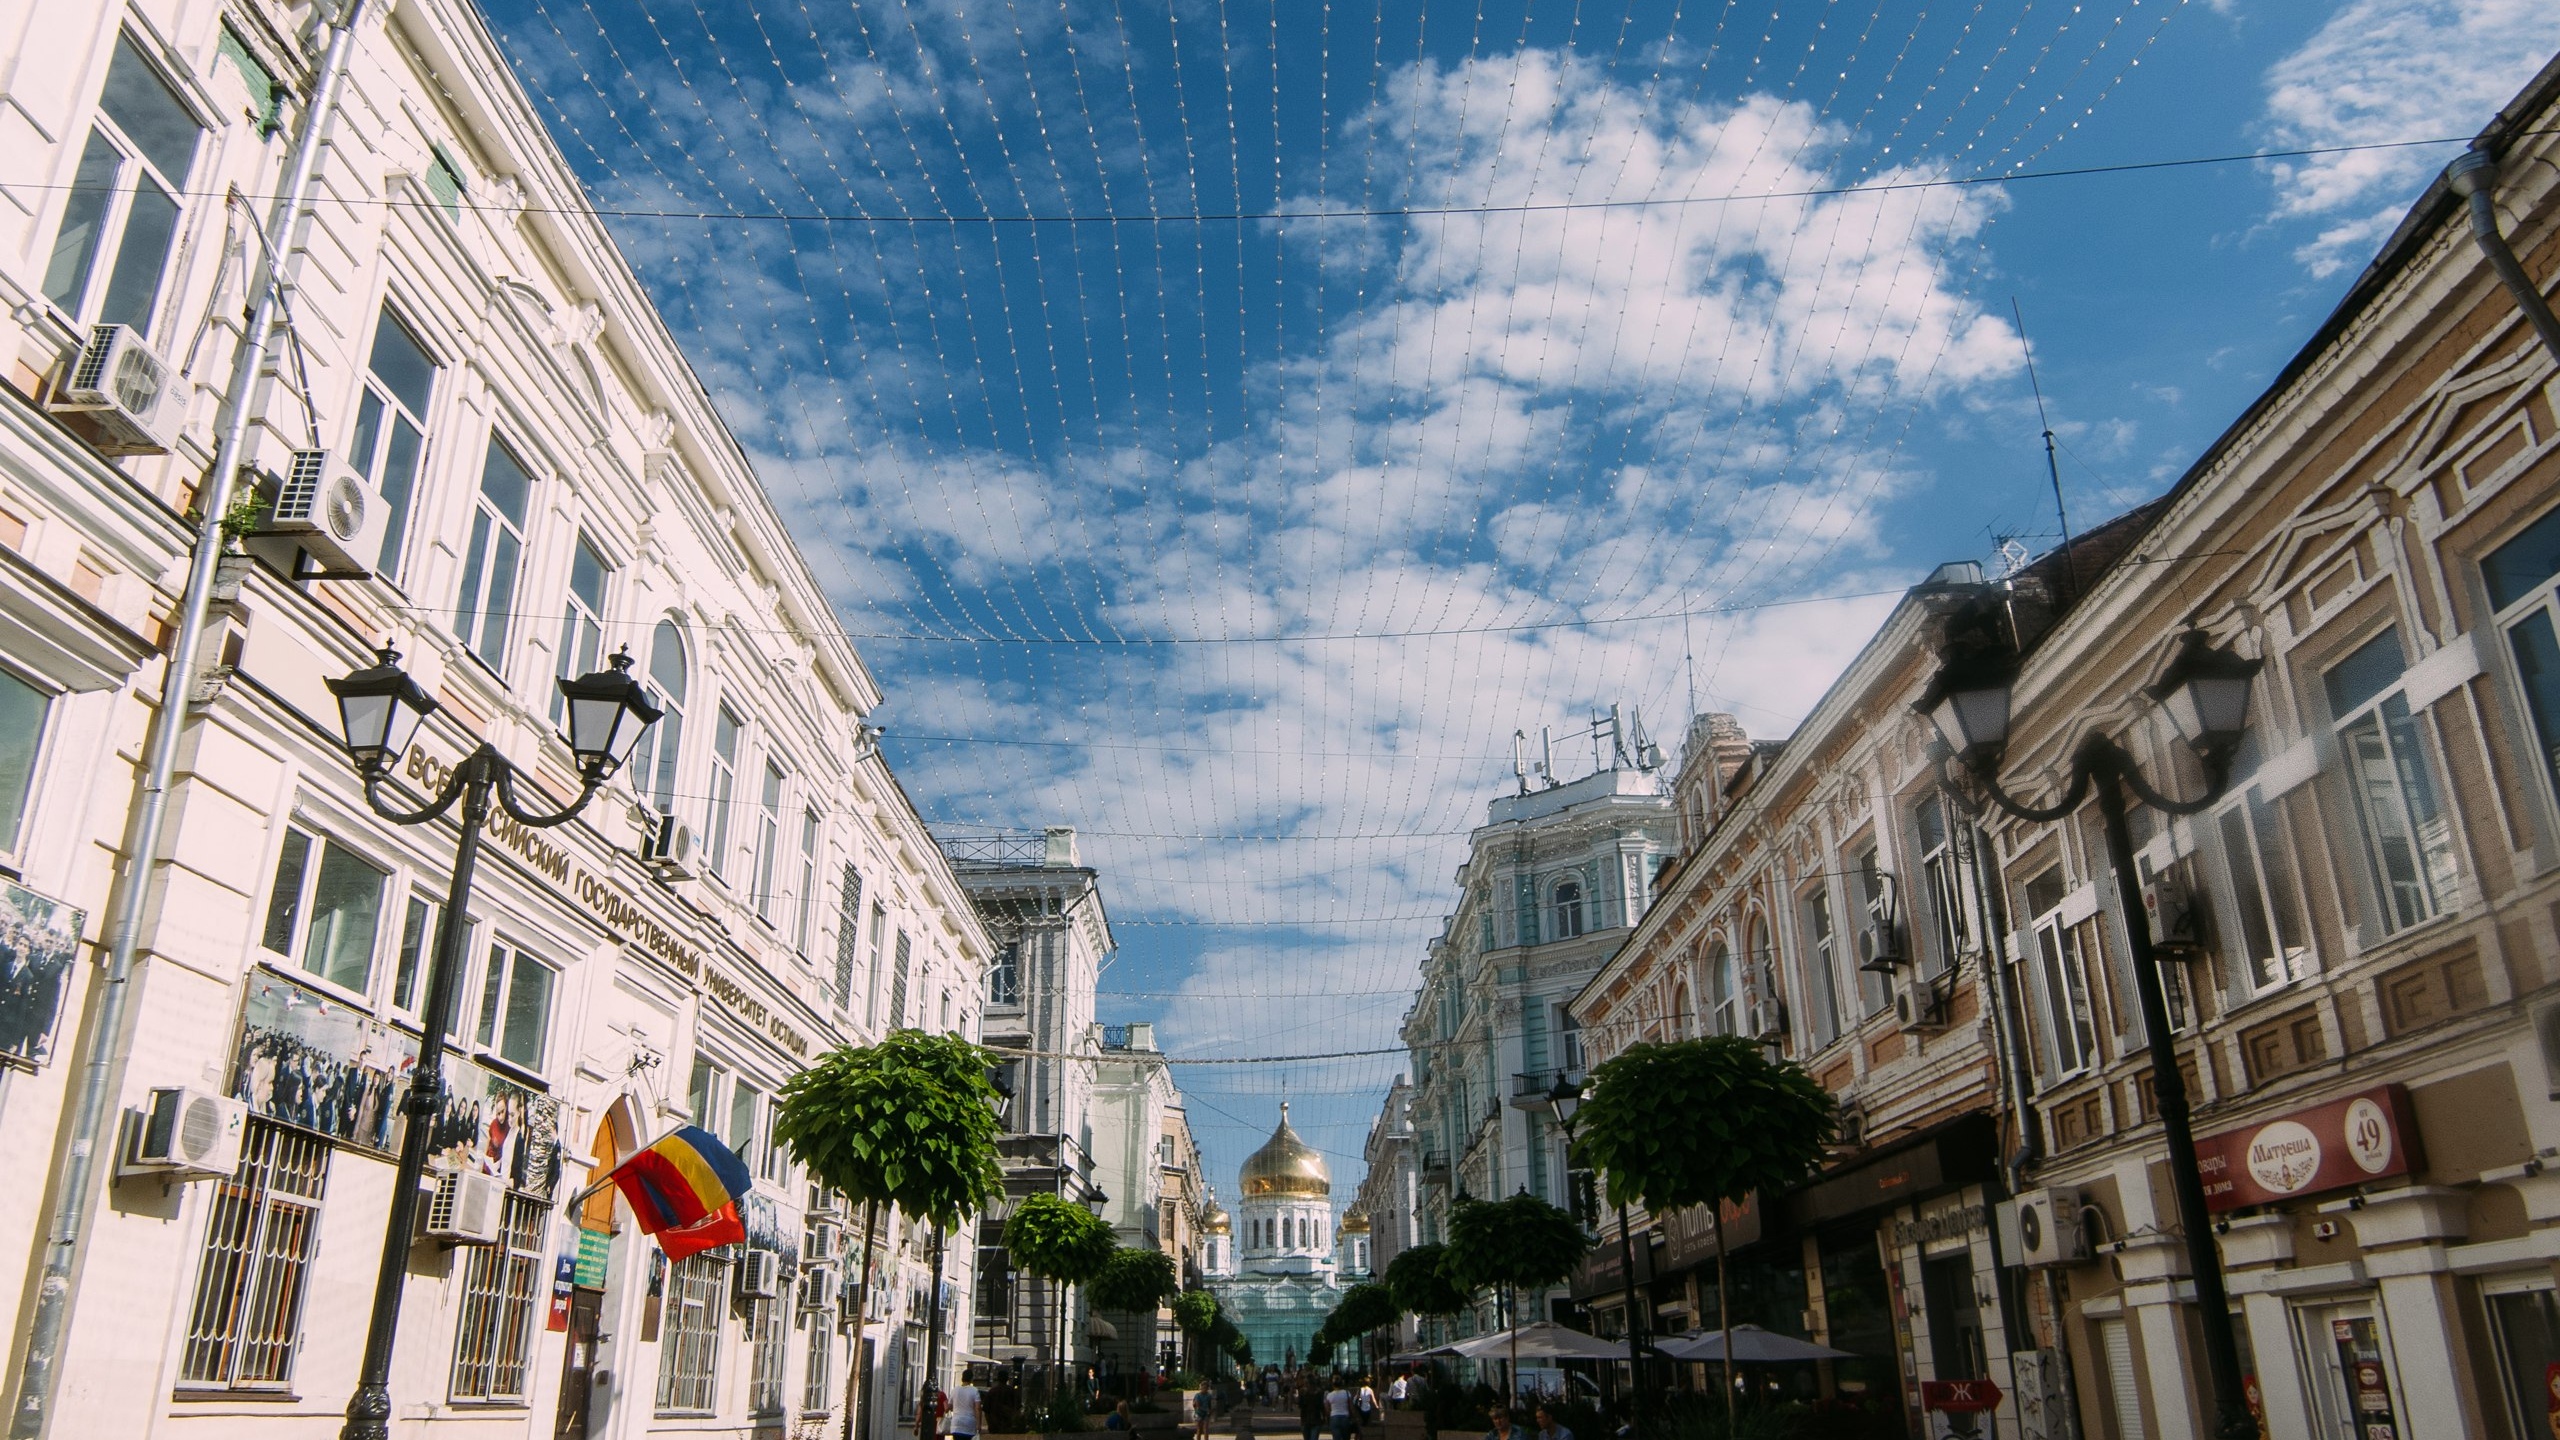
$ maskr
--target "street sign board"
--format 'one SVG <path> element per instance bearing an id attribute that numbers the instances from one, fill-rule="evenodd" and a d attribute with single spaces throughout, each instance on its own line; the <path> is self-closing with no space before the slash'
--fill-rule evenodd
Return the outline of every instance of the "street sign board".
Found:
<path id="1" fill-rule="evenodd" d="M 2004 1395 L 1995 1382 L 1985 1379 L 1966 1380 L 1924 1380 L 1920 1382 L 1921 1400 L 1923 1410 L 1956 1413 L 1979 1413 L 1996 1409 Z"/>

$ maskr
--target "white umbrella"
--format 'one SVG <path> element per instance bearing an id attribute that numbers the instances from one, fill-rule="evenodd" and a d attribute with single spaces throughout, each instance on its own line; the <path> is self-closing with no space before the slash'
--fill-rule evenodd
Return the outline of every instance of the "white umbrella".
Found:
<path id="1" fill-rule="evenodd" d="M 1624 1341 L 1610 1341 L 1545 1320 L 1517 1328 L 1517 1352 L 1512 1349 L 1515 1331 L 1505 1330 L 1474 1337 L 1447 1348 L 1454 1354 L 1467 1358 L 1506 1358 L 1515 1353 L 1525 1359 L 1624 1359 L 1628 1351 Z"/>
<path id="2" fill-rule="evenodd" d="M 1739 1324 L 1732 1327 L 1733 1359 L 1736 1363 L 1782 1363 L 1856 1357 L 1848 1352 L 1771 1332 L 1754 1324 Z M 1677 1360 L 1719 1362 L 1725 1358 L 1723 1332 L 1715 1330 L 1689 1333 L 1660 1342 L 1660 1353 Z"/>

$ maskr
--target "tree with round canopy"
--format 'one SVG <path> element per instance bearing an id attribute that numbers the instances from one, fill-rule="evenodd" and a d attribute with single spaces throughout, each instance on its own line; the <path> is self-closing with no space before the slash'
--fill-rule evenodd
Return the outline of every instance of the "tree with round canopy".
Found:
<path id="1" fill-rule="evenodd" d="M 1497 1287 L 1508 1327 L 1515 1333 L 1506 1381 L 1516 1391 L 1516 1292 L 1559 1284 L 1568 1278 L 1590 1249 L 1591 1240 L 1566 1211 L 1522 1190 L 1501 1201 L 1480 1201 L 1461 1195 L 1450 1207 L 1443 1267 L 1451 1281 L 1468 1289 Z"/>
<path id="2" fill-rule="evenodd" d="M 1043 1193 L 1024 1198 L 1006 1222 L 1003 1240 L 1010 1259 L 1018 1269 L 1050 1281 L 1055 1288 L 1057 1345 L 1050 1354 L 1053 1384 L 1065 1357 L 1069 1309 L 1067 1287 L 1086 1284 L 1101 1274 L 1119 1248 L 1111 1227 L 1090 1209 L 1056 1195 Z"/>

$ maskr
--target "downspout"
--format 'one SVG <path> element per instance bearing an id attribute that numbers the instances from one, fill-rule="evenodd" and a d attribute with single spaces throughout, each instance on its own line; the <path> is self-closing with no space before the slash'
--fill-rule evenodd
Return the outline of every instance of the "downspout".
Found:
<path id="1" fill-rule="evenodd" d="M 2501 230 L 2494 197 L 2499 161 L 2489 150 L 2473 148 L 2454 160 L 2443 173 L 2449 189 L 2466 200 L 2472 236 L 2555 360 L 2560 362 L 2560 319 L 2523 266 Z"/>
<path id="2" fill-rule="evenodd" d="M 369 0 L 346 0 L 320 62 L 261 263 L 260 279 L 224 399 L 228 409 L 211 468 L 196 500 L 201 518 L 177 627 L 166 662 L 126 859 L 110 895 L 107 971 L 91 1013 L 85 1057 L 18 1381 L 18 1397 L 10 1429 L 11 1440 L 36 1440 L 49 1431 L 60 1360 L 102 1142 L 125 1060 L 122 1045 L 141 922 L 155 877 L 165 816 L 207 623 L 213 582 L 225 539 L 223 528 L 251 424 L 250 404 L 281 304 L 287 257 L 304 216 L 324 133 L 334 112 L 359 19 Z"/>

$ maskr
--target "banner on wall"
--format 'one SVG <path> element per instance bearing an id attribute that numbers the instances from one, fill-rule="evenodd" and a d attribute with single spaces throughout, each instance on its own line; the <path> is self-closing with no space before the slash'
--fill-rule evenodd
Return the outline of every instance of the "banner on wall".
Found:
<path id="1" fill-rule="evenodd" d="M 376 1019 L 367 1011 L 266 969 L 250 971 L 231 1092 L 257 1115 L 388 1156 L 397 1152 L 403 1131 L 398 1104 L 416 1067 L 418 1048 L 415 1038 Z M 561 1168 L 558 1101 L 450 1052 L 445 1062 L 446 1102 L 433 1127 L 429 1164 L 490 1174 L 520 1193 L 547 1198 L 554 1192 Z"/>
<path id="2" fill-rule="evenodd" d="M 77 953 L 85 912 L 6 880 L 0 880 L 0 1063 L 34 1069 L 51 1059 L 65 978 Z"/>
<path id="3" fill-rule="evenodd" d="M 2414 1111 L 2405 1086 L 2387 1083 L 2236 1130 L 2200 1137 L 2195 1146 L 2209 1210 L 2216 1212 L 2276 1202 L 2408 1174 L 2423 1165 Z"/>

